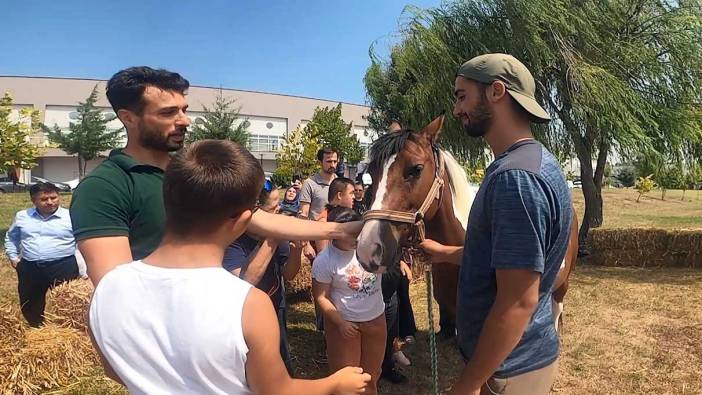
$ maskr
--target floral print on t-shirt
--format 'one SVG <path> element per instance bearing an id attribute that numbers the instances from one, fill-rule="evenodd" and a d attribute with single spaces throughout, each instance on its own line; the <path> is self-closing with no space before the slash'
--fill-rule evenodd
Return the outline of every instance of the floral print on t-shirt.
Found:
<path id="1" fill-rule="evenodd" d="M 378 277 L 377 274 L 366 272 L 359 264 L 355 263 L 347 266 L 345 270 L 345 281 L 348 287 L 357 292 L 352 296 L 355 298 L 363 298 L 374 294 L 377 292 L 377 288 L 373 289 Z"/>

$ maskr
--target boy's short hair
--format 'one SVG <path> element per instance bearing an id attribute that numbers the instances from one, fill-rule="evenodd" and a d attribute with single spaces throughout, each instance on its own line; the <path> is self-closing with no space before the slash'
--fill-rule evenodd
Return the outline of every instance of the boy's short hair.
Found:
<path id="1" fill-rule="evenodd" d="M 43 182 L 38 182 L 34 184 L 29 188 L 30 197 L 32 199 L 38 195 L 43 192 L 48 193 L 59 193 L 59 188 L 55 185 L 51 183 Z"/>
<path id="2" fill-rule="evenodd" d="M 356 211 L 351 208 L 340 206 L 335 206 L 328 209 L 327 220 L 328 222 L 345 223 L 350 222 L 359 221 L 363 218 Z"/>
<path id="3" fill-rule="evenodd" d="M 328 194 L 328 201 L 331 201 L 335 197 L 337 193 L 341 193 L 350 185 L 353 189 L 353 180 L 343 177 L 336 177 L 331 183 L 329 187 Z"/>
<path id="4" fill-rule="evenodd" d="M 173 158 L 165 173 L 163 185 L 164 203 L 166 214 L 166 231 L 181 236 L 197 233 L 210 233 L 227 219 L 239 216 L 245 211 L 254 209 L 259 192 L 263 188 L 264 174 L 259 162 L 248 151 L 238 144 L 227 140 L 203 140 L 194 143 Z"/>

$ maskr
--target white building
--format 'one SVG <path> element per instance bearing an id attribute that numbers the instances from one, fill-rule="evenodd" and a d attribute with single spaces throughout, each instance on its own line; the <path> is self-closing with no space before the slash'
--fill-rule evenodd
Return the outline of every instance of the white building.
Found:
<path id="1" fill-rule="evenodd" d="M 223 97 L 235 99 L 237 106 L 241 106 L 241 116 L 249 123 L 248 129 L 251 134 L 249 149 L 261 162 L 265 172 L 272 172 L 276 169 L 275 156 L 287 133 L 293 130 L 299 125 L 304 126 L 311 118 L 316 107 L 336 107 L 336 101 L 260 92 L 229 89 L 221 89 Z M 60 78 L 0 76 L 0 96 L 7 92 L 12 95 L 15 106 L 12 117 L 16 117 L 20 108 L 29 107 L 39 110 L 41 122 L 50 127 L 56 125 L 66 130 L 75 115 L 77 104 L 88 97 L 94 86 L 98 86 L 99 98 L 97 104 L 109 116 L 114 116 L 105 94 L 106 80 Z M 21 176 L 26 180 L 32 175 L 59 182 L 78 179 L 78 162 L 76 157 L 68 155 L 60 149 L 51 147 L 45 135 L 33 136 L 33 142 L 43 148 L 37 167 Z M 367 126 L 368 107 L 356 104 L 342 103 L 342 117 L 353 124 L 353 131 L 363 146 L 368 148 L 375 134 Z M 203 105 L 210 108 L 221 88 L 191 86 L 187 96 L 189 104 L 188 114 L 195 123 L 203 114 Z M 109 122 L 108 127 L 114 130 L 122 128 L 122 124 L 117 118 Z M 88 172 L 97 166 L 103 159 L 91 161 L 87 166 Z"/>

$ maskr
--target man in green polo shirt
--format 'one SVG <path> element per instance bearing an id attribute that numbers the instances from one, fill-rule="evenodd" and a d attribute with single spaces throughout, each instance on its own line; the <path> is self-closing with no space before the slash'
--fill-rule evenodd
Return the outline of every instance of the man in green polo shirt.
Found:
<path id="1" fill-rule="evenodd" d="M 164 170 L 170 161 L 170 154 L 182 147 L 190 120 L 186 114 L 188 106 L 185 96 L 190 83 L 177 73 L 145 67 L 127 68 L 115 74 L 107 83 L 107 97 L 115 112 L 127 130 L 127 146 L 123 149 L 113 150 L 107 159 L 84 179 L 75 191 L 70 210 L 76 240 L 88 266 L 88 274 L 95 285 L 110 270 L 118 265 L 143 258 L 151 253 L 160 243 L 165 227 L 165 217 L 162 186 Z M 271 214 L 258 210 L 252 219 L 248 231 L 261 236 L 286 240 L 310 240 L 354 237 L 360 230 L 360 223 L 345 224 L 319 223 Z M 203 210 L 207 210 L 207 202 L 203 202 Z"/>

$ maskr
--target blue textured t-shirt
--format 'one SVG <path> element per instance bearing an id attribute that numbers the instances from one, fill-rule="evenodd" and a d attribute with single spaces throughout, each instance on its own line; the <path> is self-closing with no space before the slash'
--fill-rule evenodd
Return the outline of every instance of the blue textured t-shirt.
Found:
<path id="1" fill-rule="evenodd" d="M 542 145 L 534 140 L 524 140 L 513 145 L 490 165 L 471 208 L 458 289 L 457 326 L 459 347 L 466 360 L 472 356 L 485 321 L 496 297 L 496 269 L 526 269 L 541 273 L 538 304 L 519 343 L 495 372 L 497 377 L 510 377 L 545 367 L 558 358 L 559 344 L 552 313 L 551 295 L 556 277 L 566 252 L 572 218 L 571 196 L 559 163 Z"/>

